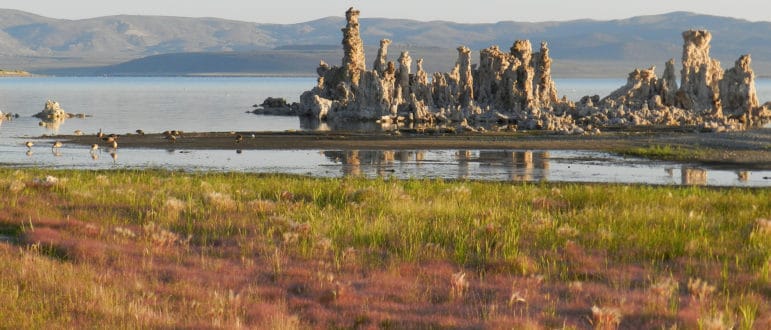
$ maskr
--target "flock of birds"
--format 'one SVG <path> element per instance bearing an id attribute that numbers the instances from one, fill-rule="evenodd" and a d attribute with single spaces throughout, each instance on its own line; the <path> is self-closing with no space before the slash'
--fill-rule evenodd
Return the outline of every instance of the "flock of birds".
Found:
<path id="1" fill-rule="evenodd" d="M 100 140 L 104 147 L 109 149 L 110 155 L 114 162 L 117 161 L 118 140 L 121 135 L 115 134 L 105 134 L 101 128 L 95 136 Z M 177 139 L 183 135 L 182 131 L 174 130 L 163 132 L 164 138 L 170 141 L 170 143 L 175 143 Z M 93 160 L 99 160 L 99 154 L 102 150 L 99 143 L 93 143 L 90 148 L 90 154 Z M 51 145 L 51 150 L 54 156 L 61 156 L 61 152 L 60 150 L 64 145 L 62 141 L 56 140 Z M 32 141 L 27 141 L 23 144 L 27 147 L 27 156 L 33 156 L 33 147 L 36 144 Z M 80 129 L 73 132 L 78 137 L 84 134 Z M 145 135 L 144 131 L 140 129 L 136 130 L 137 135 Z"/>
<path id="2" fill-rule="evenodd" d="M 115 134 L 104 134 L 101 128 L 95 136 L 108 148 L 114 163 L 117 160 L 118 140 L 121 135 Z M 162 133 L 162 136 L 171 143 L 175 143 L 179 138 L 183 136 L 183 132 L 179 130 L 167 130 Z M 102 150 L 99 143 L 93 143 L 90 148 L 90 154 L 93 160 L 99 160 L 99 154 Z M 61 141 L 57 140 L 51 144 L 51 150 L 55 157 L 61 156 L 61 152 L 60 150 L 64 144 Z M 36 144 L 32 141 L 26 141 L 25 145 L 28 149 L 26 153 L 28 157 L 33 155 L 32 147 Z M 239 144 L 244 140 L 244 136 L 231 131 L 231 135 L 235 135 L 234 143 Z M 140 129 L 135 131 L 137 135 L 145 135 L 144 131 Z M 77 136 L 84 135 L 80 129 L 73 132 Z M 254 134 L 252 134 L 252 138 L 254 138 Z M 241 151 L 239 148 L 238 153 Z"/>

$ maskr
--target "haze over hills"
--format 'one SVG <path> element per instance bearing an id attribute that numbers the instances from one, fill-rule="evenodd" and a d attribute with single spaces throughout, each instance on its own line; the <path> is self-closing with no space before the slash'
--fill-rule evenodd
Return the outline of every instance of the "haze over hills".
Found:
<path id="1" fill-rule="evenodd" d="M 188 74 L 192 73 L 257 74 L 313 74 L 320 58 L 337 65 L 340 58 L 340 28 L 345 25 L 344 17 L 329 17 L 298 24 L 263 24 L 211 18 L 193 18 L 150 16 L 111 16 L 80 20 L 53 19 L 15 10 L 0 10 L 0 68 L 19 69 L 42 73 L 67 74 Z M 725 68 L 733 65 L 733 61 L 741 54 L 751 53 L 755 70 L 760 75 L 771 76 L 771 22 L 752 22 L 731 18 L 681 12 L 608 21 L 585 20 L 535 23 L 505 22 L 490 24 L 464 24 L 441 21 L 426 22 L 364 17 L 361 21 L 362 36 L 367 49 L 369 65 L 374 57 L 377 44 L 381 38 L 391 38 L 390 58 L 396 59 L 400 50 L 409 49 L 413 58 L 424 57 L 427 71 L 446 71 L 452 66 L 456 56 L 455 48 L 461 44 L 477 50 L 496 44 L 507 50 L 516 39 L 530 39 L 536 46 L 541 41 L 547 41 L 556 62 L 553 71 L 557 76 L 597 75 L 597 67 L 608 66 L 598 74 L 620 77 L 634 67 L 663 66 L 664 61 L 674 57 L 679 60 L 682 50 L 681 31 L 693 28 L 707 28 L 713 33 L 712 55 L 720 60 Z"/>

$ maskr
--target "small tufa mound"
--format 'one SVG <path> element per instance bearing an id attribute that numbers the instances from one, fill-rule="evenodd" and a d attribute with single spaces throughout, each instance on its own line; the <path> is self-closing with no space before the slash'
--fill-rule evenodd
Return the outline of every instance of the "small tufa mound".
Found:
<path id="1" fill-rule="evenodd" d="M 33 116 L 45 120 L 49 120 L 53 121 L 66 119 L 70 118 L 75 117 L 75 115 L 66 113 L 61 107 L 59 103 L 51 100 L 47 100 L 45 104 L 44 109 L 40 112 Z"/>
<path id="2" fill-rule="evenodd" d="M 285 98 L 281 98 L 267 97 L 260 105 L 256 104 L 252 107 L 256 108 L 250 113 L 265 115 L 273 115 L 296 116 L 299 114 L 299 103 L 288 104 Z"/>

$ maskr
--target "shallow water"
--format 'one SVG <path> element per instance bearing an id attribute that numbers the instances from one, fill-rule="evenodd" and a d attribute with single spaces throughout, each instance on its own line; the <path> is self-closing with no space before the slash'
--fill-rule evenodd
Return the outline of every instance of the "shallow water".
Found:
<path id="1" fill-rule="evenodd" d="M 305 129 L 297 117 L 258 116 L 245 112 L 268 96 L 283 97 L 296 102 L 300 93 L 314 85 L 316 80 L 308 78 L 134 77 L 45 77 L 41 78 L 0 78 L 0 111 L 20 114 L 20 118 L 0 123 L 0 164 L 20 166 L 88 169 L 99 168 L 167 168 L 203 170 L 294 173 L 330 177 L 349 175 L 411 177 L 464 178 L 484 180 L 602 182 L 669 184 L 693 183 L 684 174 L 691 165 L 623 158 L 606 153 L 575 151 L 530 152 L 511 150 L 490 151 L 468 150 L 396 151 L 357 151 L 358 157 L 351 158 L 351 152 L 336 151 L 278 150 L 245 150 L 240 153 L 230 150 L 173 150 L 119 149 L 114 160 L 107 150 L 92 155 L 85 146 L 65 146 L 55 153 L 45 141 L 40 141 L 29 156 L 23 142 L 30 136 L 69 134 L 78 129 L 90 135 L 102 128 L 105 132 L 123 134 L 139 129 L 149 133 L 174 129 L 186 131 L 277 131 Z M 623 84 L 623 79 L 557 79 L 558 91 L 574 101 L 587 94 L 606 95 Z M 707 170 L 705 178 L 698 170 L 695 183 L 722 186 L 771 186 L 770 171 L 749 172 L 747 180 L 740 180 L 736 171 Z M 46 99 L 57 100 L 68 113 L 82 113 L 93 116 L 85 119 L 71 118 L 56 127 L 39 127 L 39 120 L 30 116 L 42 109 Z M 758 80 L 757 87 L 759 96 L 763 101 L 771 99 L 771 80 Z M 530 156 L 532 161 L 523 161 Z"/>

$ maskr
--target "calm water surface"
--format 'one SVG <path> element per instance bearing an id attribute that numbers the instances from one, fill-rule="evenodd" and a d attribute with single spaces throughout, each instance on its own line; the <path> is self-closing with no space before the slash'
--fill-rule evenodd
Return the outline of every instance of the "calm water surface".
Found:
<path id="1" fill-rule="evenodd" d="M 297 101 L 299 94 L 315 85 L 314 78 L 130 77 L 46 77 L 42 78 L 0 78 L 0 111 L 20 114 L 20 118 L 0 123 L 0 164 L 65 168 L 144 168 L 148 167 L 227 171 L 272 172 L 333 176 L 355 175 L 374 176 L 464 178 L 491 180 L 535 181 L 626 182 L 669 184 L 695 183 L 712 185 L 771 186 L 771 171 L 749 172 L 746 180 L 740 180 L 737 171 L 709 170 L 694 183 L 686 174 L 692 172 L 691 165 L 623 158 L 605 153 L 574 151 L 543 151 L 501 150 L 497 151 L 457 150 L 405 151 L 401 152 L 363 151 L 359 152 L 290 150 L 245 150 L 240 153 L 230 150 L 163 150 L 119 149 L 114 158 L 106 151 L 92 156 L 84 146 L 66 146 L 56 155 L 42 142 L 28 155 L 23 143 L 30 136 L 72 134 L 76 129 L 90 135 L 99 130 L 124 134 L 140 128 L 149 133 L 173 129 L 188 131 L 278 131 L 303 129 L 299 119 L 294 117 L 260 116 L 247 113 L 252 104 L 259 103 L 268 96 L 283 97 L 290 101 Z M 557 79 L 558 91 L 573 101 L 590 94 L 606 95 L 625 83 L 623 79 Z M 58 101 L 67 112 L 88 114 L 92 117 L 83 119 L 71 118 L 57 127 L 40 127 L 38 118 L 30 117 L 41 110 L 47 99 Z M 771 100 L 771 80 L 760 79 L 756 84 L 761 101 Z"/>

